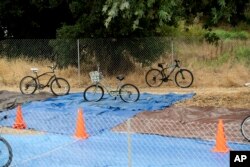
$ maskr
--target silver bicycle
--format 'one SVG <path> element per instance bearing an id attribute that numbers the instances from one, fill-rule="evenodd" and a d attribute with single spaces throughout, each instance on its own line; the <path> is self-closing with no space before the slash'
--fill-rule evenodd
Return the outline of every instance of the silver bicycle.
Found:
<path id="1" fill-rule="evenodd" d="M 83 94 L 84 99 L 87 101 L 95 101 L 95 102 L 99 101 L 103 98 L 104 94 L 104 90 L 106 90 L 109 95 L 116 98 L 117 97 L 119 96 L 124 102 L 135 102 L 139 99 L 140 95 L 139 89 L 134 85 L 129 83 L 123 83 L 123 81 L 125 78 L 124 76 L 120 75 L 119 74 L 116 78 L 118 81 L 116 89 L 113 89 L 105 84 L 105 82 L 100 82 L 105 79 L 104 78 L 104 77 L 100 71 L 99 65 L 97 71 L 93 71 L 89 73 L 92 83 L 93 84 L 86 88 Z"/>

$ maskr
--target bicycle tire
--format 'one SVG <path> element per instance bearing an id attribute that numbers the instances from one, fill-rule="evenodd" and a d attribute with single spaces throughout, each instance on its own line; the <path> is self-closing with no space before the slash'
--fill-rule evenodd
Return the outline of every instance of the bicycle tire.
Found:
<path id="1" fill-rule="evenodd" d="M 242 121 L 241 126 L 241 132 L 243 136 L 246 140 L 250 142 L 250 116 L 247 117 Z"/>
<path id="2" fill-rule="evenodd" d="M 139 89 L 134 85 L 132 84 L 125 84 L 123 85 L 122 85 L 119 91 L 120 98 L 125 102 L 135 102 L 139 99 L 140 95 Z M 126 98 L 127 97 L 129 98 Z"/>
<path id="3" fill-rule="evenodd" d="M 159 87 L 163 82 L 163 75 L 160 70 L 156 69 L 150 69 L 146 74 L 145 79 L 148 86 L 153 87 Z"/>
<path id="4" fill-rule="evenodd" d="M 176 73 L 175 78 L 175 82 L 177 86 L 183 88 L 187 88 L 191 86 L 193 82 L 194 78 L 193 79 L 193 75 L 191 71 L 186 69 L 181 69 Z"/>
<path id="5" fill-rule="evenodd" d="M 0 137 L 0 147 L 1 151 L 0 160 L 0 166 L 3 167 L 7 167 L 11 164 L 13 156 L 12 149 L 10 145 L 7 141 L 7 140 L 2 137 Z"/>
<path id="6" fill-rule="evenodd" d="M 84 100 L 94 102 L 92 101 L 96 102 L 99 101 L 103 98 L 104 94 L 104 92 L 103 88 L 99 85 L 95 85 L 97 84 L 93 85 L 92 85 L 86 88 L 83 94 Z"/>
<path id="7" fill-rule="evenodd" d="M 35 78 L 31 76 L 25 76 L 25 77 L 21 79 L 19 86 L 20 90 L 22 94 L 33 94 L 37 89 L 37 82 Z"/>
<path id="8" fill-rule="evenodd" d="M 57 78 L 53 79 L 53 80 L 50 85 L 51 92 L 55 95 L 58 96 L 66 95 L 68 94 L 70 90 L 70 86 L 67 80 L 63 78 Z"/>

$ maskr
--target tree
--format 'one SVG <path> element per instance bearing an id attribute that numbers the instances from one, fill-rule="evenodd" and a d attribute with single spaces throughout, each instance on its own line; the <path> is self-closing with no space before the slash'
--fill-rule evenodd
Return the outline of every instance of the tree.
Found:
<path id="1" fill-rule="evenodd" d="M 95 43 L 90 40 L 84 42 L 88 43 L 92 43 L 88 46 L 90 51 L 95 55 L 97 60 L 102 63 L 107 72 L 111 74 L 119 73 L 119 71 L 124 71 L 129 72 L 128 68 L 126 69 L 122 69 L 126 63 L 132 67 L 132 61 L 138 61 L 144 64 L 147 64 L 155 60 L 165 52 L 166 46 L 171 44 L 162 39 L 158 40 L 154 39 L 148 40 L 144 37 L 150 37 L 161 36 L 161 26 L 166 24 L 175 25 L 180 17 L 182 9 L 180 8 L 181 0 L 163 0 L 159 1 L 151 0 L 111 0 L 103 1 L 95 0 L 91 1 L 85 0 L 73 0 L 70 4 L 70 8 L 76 21 L 76 25 L 63 25 L 57 32 L 57 37 L 61 39 L 64 38 L 90 38 L 95 39 L 104 38 L 103 40 L 99 40 Z M 128 58 L 128 55 L 132 56 L 132 60 Z M 65 57 L 70 57 L 70 54 Z M 130 70 L 134 70 L 131 67 Z"/>
<path id="2" fill-rule="evenodd" d="M 70 8 L 76 21 L 76 25 L 65 25 L 56 32 L 59 38 L 69 37 L 73 38 L 86 37 L 131 37 L 160 36 L 161 36 L 160 27 L 165 24 L 171 25 L 175 25 L 179 19 L 182 13 L 181 0 L 163 0 L 159 1 L 151 0 L 111 0 L 101 1 L 95 0 L 91 1 L 85 0 L 73 0 L 70 4 Z"/>
<path id="3" fill-rule="evenodd" d="M 56 29 L 60 28 L 62 22 L 69 24 L 73 22 L 70 11 L 68 5 L 68 0 L 0 0 L 0 30 L 6 28 L 8 32 L 8 36 L 2 32 L 0 34 L 0 38 L 8 38 L 8 37 L 25 39 L 32 38 L 32 39 L 39 38 L 56 38 Z"/>
<path id="4" fill-rule="evenodd" d="M 191 25 L 192 24 L 192 20 L 199 15 L 204 22 L 205 26 L 213 26 L 218 24 L 222 22 L 223 23 L 228 23 L 234 26 L 238 24 L 238 23 L 242 21 L 246 21 L 248 19 L 246 14 L 244 12 L 248 10 L 249 6 L 249 1 L 245 0 L 236 0 L 238 1 L 232 0 L 186 0 L 181 2 L 185 10 L 185 19 L 191 21 Z"/>

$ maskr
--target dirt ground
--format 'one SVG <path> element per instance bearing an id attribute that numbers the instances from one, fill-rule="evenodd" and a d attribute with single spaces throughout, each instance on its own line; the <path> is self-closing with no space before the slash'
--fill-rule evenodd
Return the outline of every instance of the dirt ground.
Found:
<path id="1" fill-rule="evenodd" d="M 183 89 L 179 88 L 170 88 L 166 87 L 160 88 L 145 88 L 141 90 L 143 92 L 162 93 L 190 93 L 192 92 L 196 94 L 193 98 L 182 102 L 177 103 L 173 106 L 194 106 L 205 107 L 209 107 L 213 106 L 213 107 L 234 108 L 241 108 L 250 109 L 250 87 L 246 87 L 242 86 L 243 87 L 224 88 L 226 87 L 216 87 L 194 88 L 187 88 Z"/>

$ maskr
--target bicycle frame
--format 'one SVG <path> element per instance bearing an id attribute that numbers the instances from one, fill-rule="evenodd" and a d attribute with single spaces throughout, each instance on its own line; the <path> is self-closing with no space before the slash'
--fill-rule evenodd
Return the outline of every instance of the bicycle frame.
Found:
<path id="1" fill-rule="evenodd" d="M 119 91 L 121 87 L 123 84 L 121 81 L 117 83 L 117 85 L 116 89 L 111 90 L 111 88 L 100 82 L 97 82 L 96 85 L 99 86 L 103 87 L 107 92 L 110 96 L 115 97 L 119 96 Z M 105 79 L 103 79 L 104 81 L 105 83 Z"/>
<path id="2" fill-rule="evenodd" d="M 178 87 L 185 88 L 190 87 L 193 82 L 193 75 L 191 71 L 187 69 L 180 66 L 180 61 L 178 60 L 174 60 L 174 63 L 170 64 L 165 67 L 162 66 L 166 63 L 160 63 L 158 64 L 158 68 L 152 68 L 149 70 L 148 71 L 145 76 L 146 83 L 151 87 L 156 87 L 160 86 L 163 82 L 174 81 Z M 175 69 L 178 68 L 177 70 Z M 170 77 L 171 75 L 171 79 Z"/>
<path id="3" fill-rule="evenodd" d="M 180 68 L 178 61 L 175 61 L 175 64 L 173 64 L 167 67 L 167 68 L 163 68 L 162 64 L 161 66 L 158 67 L 162 68 L 161 71 L 160 71 L 163 77 L 163 81 L 165 81 L 165 83 L 175 70 L 176 68 Z M 170 72 L 167 74 L 166 75 L 165 70 L 169 69 L 170 68 L 172 68 Z"/>
<path id="4" fill-rule="evenodd" d="M 37 76 L 37 72 L 35 72 L 36 76 L 36 78 L 35 78 L 39 86 L 39 88 L 40 88 L 49 87 L 51 82 L 55 77 L 56 79 L 56 74 L 55 76 L 54 72 L 46 72 L 42 74 L 38 75 Z M 48 75 L 50 74 L 53 74 L 50 78 L 46 84 L 41 87 L 40 87 L 41 85 L 39 79 L 40 78 L 43 76 Z"/>
<path id="5" fill-rule="evenodd" d="M 120 96 L 121 99 L 125 102 L 134 102 L 138 100 L 140 95 L 140 93 L 137 87 L 132 84 L 123 83 L 123 81 L 125 77 L 121 75 L 119 75 L 115 78 L 118 80 L 117 83 L 116 89 L 112 89 L 107 83 L 102 74 L 99 70 L 99 65 L 97 71 L 93 71 L 89 73 L 91 80 L 93 84 L 86 88 L 83 94 L 85 100 L 88 101 L 96 101 L 96 102 L 102 99 L 105 91 L 106 90 L 108 94 L 112 97 L 115 97 Z M 89 96 L 88 97 L 88 93 L 92 93 L 90 92 L 94 93 L 92 97 L 91 95 Z M 95 96 L 94 99 L 93 98 L 94 95 Z M 132 91 L 131 89 L 132 87 Z M 135 97 L 134 95 L 135 93 Z M 97 98 L 96 96 L 97 94 Z"/>

